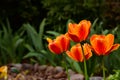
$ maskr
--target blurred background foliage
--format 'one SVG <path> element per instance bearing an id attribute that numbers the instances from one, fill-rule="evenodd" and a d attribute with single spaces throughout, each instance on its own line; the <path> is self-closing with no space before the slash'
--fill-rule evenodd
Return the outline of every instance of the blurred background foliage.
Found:
<path id="1" fill-rule="evenodd" d="M 39 24 L 46 16 L 47 20 L 47 25 L 46 29 L 51 29 L 60 32 L 64 32 L 65 27 L 65 23 L 66 23 L 68 19 L 72 19 L 76 22 L 78 23 L 78 22 L 83 19 L 88 19 L 92 21 L 93 21 L 97 18 L 99 18 L 100 22 L 101 20 L 104 21 L 104 28 L 112 28 L 116 26 L 116 25 L 120 23 L 120 1 L 118 0 L 59 0 L 39 0 L 1 0 L 0 3 L 0 20 L 5 20 L 7 16 L 7 18 L 11 21 L 10 22 L 14 30 L 19 29 L 23 23 L 28 22 L 36 26 L 39 26 Z M 61 29 L 62 26 L 62 31 Z"/>
<path id="2" fill-rule="evenodd" d="M 55 66 L 60 65 L 64 67 L 65 66 L 61 63 L 64 61 L 61 60 L 62 56 L 57 55 L 53 54 L 48 50 L 47 46 L 46 37 L 49 37 L 53 39 L 57 36 L 66 32 L 67 28 L 67 24 L 70 22 L 74 22 L 79 23 L 79 21 L 85 19 L 90 20 L 92 24 L 90 36 L 93 34 L 106 34 L 111 33 L 115 35 L 115 43 L 120 43 L 120 1 L 118 0 L 1 0 L 0 3 L 0 56 L 0 65 L 6 64 L 9 63 L 19 63 L 26 62 L 33 63 L 46 64 Z M 113 73 L 114 68 L 116 70 L 120 69 L 120 49 L 117 49 L 119 50 L 113 52 L 113 53 L 106 57 L 105 65 L 107 70 L 107 74 Z M 102 69 L 100 65 L 100 59 L 94 55 L 91 59 L 87 62 L 88 66 L 89 75 L 100 75 L 96 73 L 100 73 Z M 69 68 L 71 68 L 76 71 L 80 73 L 82 73 L 83 67 L 81 67 L 82 63 L 78 63 L 70 59 L 66 56 L 67 63 Z"/>

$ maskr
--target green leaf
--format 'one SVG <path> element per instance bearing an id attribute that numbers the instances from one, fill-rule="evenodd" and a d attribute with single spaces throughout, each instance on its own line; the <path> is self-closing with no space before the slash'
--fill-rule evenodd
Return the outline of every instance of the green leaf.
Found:
<path id="1" fill-rule="evenodd" d="M 27 32 L 31 39 L 35 48 L 37 51 L 42 50 L 41 44 L 42 45 L 40 42 L 40 38 L 38 34 L 33 27 L 29 24 L 25 24 L 22 26 L 24 26 L 27 31 Z"/>
<path id="2" fill-rule="evenodd" d="M 108 76 L 107 80 L 120 80 L 120 70 L 114 70 L 115 74 L 113 74 L 109 76 Z"/>
<path id="3" fill-rule="evenodd" d="M 44 18 L 39 27 L 39 35 L 38 33 L 39 37 L 40 48 L 43 50 L 44 46 L 43 48 L 43 40 L 42 42 L 43 37 L 42 39 L 43 36 L 45 24 L 46 19 Z"/>
<path id="4" fill-rule="evenodd" d="M 53 58 L 52 57 L 51 53 L 48 53 L 48 51 L 42 50 L 41 49 L 41 53 L 45 56 L 45 59 L 49 61 L 52 65 L 56 66 L 56 63 L 55 63 Z"/>
<path id="5" fill-rule="evenodd" d="M 47 31 L 45 32 L 56 37 L 60 35 L 60 33 L 53 31 Z"/>
<path id="6" fill-rule="evenodd" d="M 78 63 L 74 61 L 73 64 L 74 67 L 77 72 L 82 73 L 82 71 L 79 64 Z"/>
<path id="7" fill-rule="evenodd" d="M 32 48 L 33 47 L 28 44 L 24 44 L 24 45 L 30 52 L 34 52 L 35 50 Z"/>
<path id="8" fill-rule="evenodd" d="M 22 58 L 26 59 L 24 58 L 36 57 L 43 57 L 40 53 L 34 52 L 30 52 Z"/>
<path id="9" fill-rule="evenodd" d="M 118 29 L 119 26 L 115 27 L 112 31 L 112 34 L 115 34 Z"/>
<path id="10" fill-rule="evenodd" d="M 104 35 L 108 34 L 109 30 L 105 29 L 107 30 L 102 31 L 102 35 L 103 33 Z"/>
<path id="11" fill-rule="evenodd" d="M 80 65 L 78 63 L 67 57 L 68 58 L 66 58 L 69 63 L 70 63 L 70 67 L 74 69 L 76 72 L 81 73 L 82 73 L 82 71 Z"/>
<path id="12" fill-rule="evenodd" d="M 6 20 L 7 24 L 6 22 L 7 25 L 8 31 L 10 33 L 12 33 L 12 29 L 10 28 L 10 24 L 8 18 Z"/>
<path id="13" fill-rule="evenodd" d="M 25 40 L 20 38 L 19 38 L 15 43 L 14 47 L 16 48 Z"/>
<path id="14" fill-rule="evenodd" d="M 96 26 L 98 19 L 97 17 L 92 24 L 92 28 L 94 28 Z"/>

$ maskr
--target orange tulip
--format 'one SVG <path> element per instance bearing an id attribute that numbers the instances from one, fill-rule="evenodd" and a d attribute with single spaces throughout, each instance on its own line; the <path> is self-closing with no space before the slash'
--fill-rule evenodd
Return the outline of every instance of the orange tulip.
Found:
<path id="1" fill-rule="evenodd" d="M 81 48 L 81 44 L 77 43 L 79 44 L 74 45 L 71 49 L 71 50 L 66 52 L 67 55 L 74 60 L 77 61 L 83 62 L 83 60 L 84 62 L 84 56 L 85 58 L 87 61 L 92 55 L 91 49 L 89 44 L 85 43 Z M 84 54 L 85 56 L 84 55 L 83 57 L 83 52 L 84 50 Z M 83 50 L 82 52 L 82 48 L 83 46 Z"/>
<path id="2" fill-rule="evenodd" d="M 107 36 L 103 35 L 98 35 L 94 34 L 96 35 L 91 36 L 90 41 L 91 44 L 93 49 L 97 55 L 107 55 L 114 50 L 118 49 L 118 48 L 120 45 L 120 44 L 113 44 L 114 42 L 114 35 L 110 34 L 106 35 Z"/>
<path id="3" fill-rule="evenodd" d="M 79 24 L 72 23 L 74 24 L 70 23 L 68 25 L 68 31 L 67 35 L 75 42 L 80 42 L 86 40 L 86 38 L 87 38 L 90 31 L 91 24 L 90 21 L 84 20 L 83 20 L 79 22 Z"/>
<path id="4" fill-rule="evenodd" d="M 51 38 L 47 38 L 48 43 L 49 41 L 48 47 L 50 51 L 57 54 L 61 54 L 63 52 L 68 50 L 70 41 L 68 37 L 65 35 L 61 35 L 59 36 L 54 40 L 49 39 Z"/>

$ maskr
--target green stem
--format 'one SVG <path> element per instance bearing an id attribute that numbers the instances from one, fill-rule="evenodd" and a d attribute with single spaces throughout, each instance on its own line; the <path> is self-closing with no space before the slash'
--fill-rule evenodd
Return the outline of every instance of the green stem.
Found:
<path id="1" fill-rule="evenodd" d="M 105 78 L 105 72 L 104 61 L 104 55 L 103 58 L 102 62 L 103 74 L 103 80 L 107 80 Z"/>
<path id="2" fill-rule="evenodd" d="M 67 63 L 66 65 L 66 60 L 65 59 L 63 60 L 64 62 L 65 67 L 67 74 L 67 79 L 70 80 L 70 76 L 68 70 Z M 63 52 L 63 57 L 65 58 L 66 57 L 64 53 Z"/>
<path id="3" fill-rule="evenodd" d="M 82 50 L 84 59 L 84 71 L 85 75 L 84 73 L 85 77 L 85 80 L 89 80 L 88 74 L 87 71 L 86 58 L 85 60 L 84 50 L 82 46 L 81 44 L 81 46 Z"/>
<path id="4" fill-rule="evenodd" d="M 86 60 L 84 60 L 84 66 L 85 76 L 85 80 L 89 80 L 88 77 L 87 68 L 86 64 Z"/>
<path id="5" fill-rule="evenodd" d="M 68 80 L 70 80 L 70 77 L 67 66 L 64 67 L 66 67 L 67 75 Z"/>

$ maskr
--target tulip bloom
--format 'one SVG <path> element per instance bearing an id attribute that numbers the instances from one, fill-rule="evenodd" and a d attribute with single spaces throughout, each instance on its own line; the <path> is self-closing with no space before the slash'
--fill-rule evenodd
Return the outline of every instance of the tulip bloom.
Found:
<path id="1" fill-rule="evenodd" d="M 94 34 L 96 35 L 91 36 L 90 41 L 91 44 L 93 49 L 94 50 L 96 54 L 100 56 L 101 55 L 107 55 L 114 50 L 118 49 L 118 48 L 120 45 L 120 44 L 113 44 L 114 42 L 114 35 L 110 34 L 106 35 L 107 36 L 103 35 L 98 35 Z"/>
<path id="2" fill-rule="evenodd" d="M 87 38 L 90 31 L 91 24 L 90 21 L 84 20 L 83 20 L 78 23 L 80 24 L 70 23 L 68 25 L 68 31 L 67 35 L 75 42 L 80 42 L 86 40 L 86 38 Z"/>
<path id="3" fill-rule="evenodd" d="M 81 44 L 77 43 L 79 44 L 74 45 L 71 49 L 71 50 L 66 52 L 67 55 L 74 60 L 79 62 L 83 62 L 83 60 L 84 62 L 84 56 L 85 58 L 87 61 L 92 55 L 91 49 L 89 44 L 85 43 L 81 48 Z M 84 55 L 83 57 L 83 52 L 84 50 L 84 54 L 85 56 Z M 83 51 L 82 49 L 83 46 Z"/>
<path id="4" fill-rule="evenodd" d="M 0 68 L 0 78 L 4 78 L 6 80 L 7 78 L 7 66 L 3 66 L 1 67 Z"/>
<path id="5" fill-rule="evenodd" d="M 50 51 L 56 54 L 61 54 L 63 52 L 68 50 L 70 42 L 69 38 L 65 35 L 61 35 L 59 36 L 54 40 L 49 39 L 51 38 L 47 38 L 48 43 L 49 41 L 48 47 Z"/>

